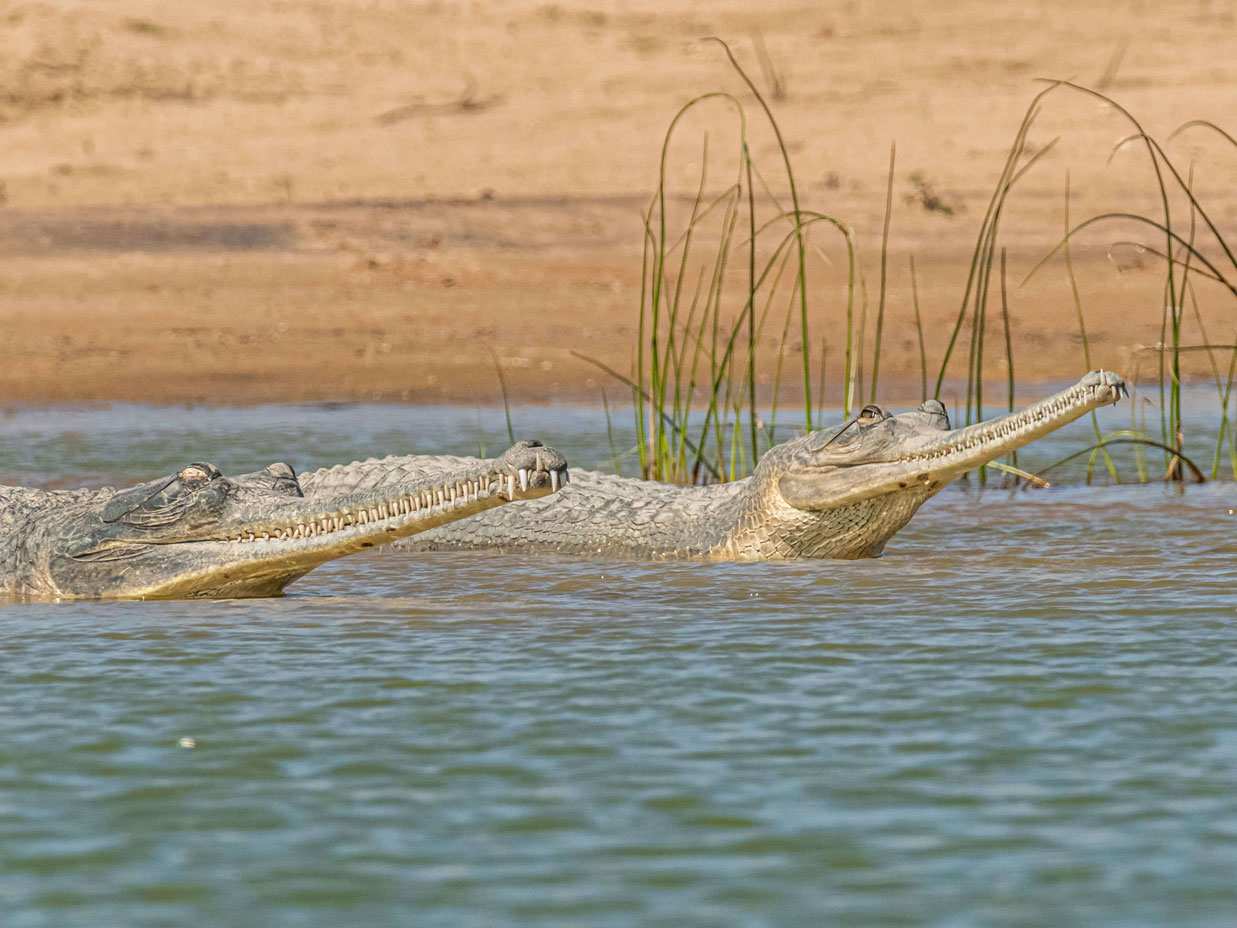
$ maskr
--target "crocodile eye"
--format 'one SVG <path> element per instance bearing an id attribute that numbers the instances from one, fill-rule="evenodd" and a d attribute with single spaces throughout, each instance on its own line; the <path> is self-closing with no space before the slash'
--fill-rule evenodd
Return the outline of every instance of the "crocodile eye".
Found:
<path id="1" fill-rule="evenodd" d="M 867 405 L 861 411 L 856 421 L 862 425 L 869 425 L 883 420 L 886 416 L 884 412 L 877 406 L 873 405 Z"/>

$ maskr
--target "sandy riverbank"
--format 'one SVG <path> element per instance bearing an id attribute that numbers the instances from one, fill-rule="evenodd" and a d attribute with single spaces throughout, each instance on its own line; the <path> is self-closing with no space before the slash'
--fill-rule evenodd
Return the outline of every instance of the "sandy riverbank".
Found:
<path id="1" fill-rule="evenodd" d="M 338 399 L 494 401 L 498 395 L 490 350 L 499 356 L 515 399 L 598 399 L 606 378 L 570 354 L 582 350 L 622 370 L 628 367 L 639 295 L 640 211 L 654 186 L 661 137 L 676 108 L 698 92 L 743 89 L 703 34 L 725 35 L 766 87 L 751 42 L 759 33 L 785 92 L 774 104 L 793 153 L 805 205 L 843 217 L 854 226 L 874 299 L 888 144 L 898 142 L 883 382 L 894 400 L 918 393 L 919 370 L 906 263 L 915 255 L 930 358 L 939 357 L 956 313 L 977 228 L 1011 138 L 1041 75 L 1101 82 L 1161 137 L 1190 117 L 1230 124 L 1236 75 L 1232 3 L 1111 3 L 1086 11 L 1039 1 L 1007 10 L 967 0 L 949 5 L 852 3 L 828 9 L 783 2 L 607 5 L 512 3 L 485 9 L 460 5 L 215 3 L 205 8 L 123 0 L 106 6 L 27 4 L 6 14 L 0 132 L 6 153 L 0 221 L 0 320 L 10 361 L 0 368 L 0 396 L 11 403 L 110 400 L 235 402 Z M 1145 156 L 1130 148 L 1105 161 L 1127 126 L 1092 100 L 1062 93 L 1049 104 L 1031 137 L 1037 147 L 1062 137 L 1011 198 L 1002 237 L 1016 282 L 1060 237 L 1066 172 L 1070 173 L 1076 219 L 1109 209 L 1153 211 L 1157 204 Z M 1154 260 L 1109 244 L 1146 233 L 1118 226 L 1082 238 L 1074 253 L 1095 364 L 1133 371 L 1137 347 L 1158 341 L 1163 277 Z M 1017 377 L 1024 382 L 1073 379 L 1084 367 L 1068 280 L 1058 262 L 1010 294 Z M 1195 161 L 1198 193 L 1230 236 L 1237 219 L 1237 157 L 1206 131 L 1187 133 L 1170 148 L 1183 165 Z M 810 273 L 815 331 L 835 347 L 841 339 L 843 253 L 821 236 L 832 266 L 819 262 Z M 706 128 L 716 144 L 734 134 L 720 108 L 690 122 L 672 160 L 672 182 L 685 193 L 698 175 L 695 151 Z M 1197 288 L 1211 340 L 1231 341 L 1233 301 L 1205 280 Z M 780 191 L 772 136 L 757 129 L 752 150 Z M 925 183 L 948 209 L 925 207 Z M 1001 382 L 1005 369 L 994 359 L 987 376 Z M 771 358 L 779 339 L 771 333 L 761 351 Z M 829 355 L 831 393 L 840 361 Z"/>

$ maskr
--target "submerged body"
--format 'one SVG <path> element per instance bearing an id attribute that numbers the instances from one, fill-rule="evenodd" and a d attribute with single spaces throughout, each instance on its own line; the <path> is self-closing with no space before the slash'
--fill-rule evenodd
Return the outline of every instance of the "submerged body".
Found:
<path id="1" fill-rule="evenodd" d="M 572 485 L 553 498 L 522 503 L 417 536 L 402 544 L 420 550 L 490 549 L 658 559 L 689 558 L 748 561 L 799 558 L 860 558 L 880 555 L 888 539 L 905 526 L 924 502 L 962 474 L 1061 427 L 1095 408 L 1117 402 L 1125 387 L 1119 376 L 1103 371 L 1090 373 L 1075 386 L 1017 413 L 960 429 L 951 429 L 943 405 L 933 400 L 910 412 L 892 417 L 873 405 L 839 429 L 815 432 L 769 449 L 749 479 L 705 487 L 685 487 L 574 470 Z M 467 459 L 439 459 L 459 466 Z"/>
<path id="2" fill-rule="evenodd" d="M 555 491 L 566 481 L 566 464 L 560 454 L 535 442 L 521 442 L 497 459 L 470 461 L 454 468 L 416 467 L 416 459 L 405 459 L 397 480 L 388 467 L 386 480 L 366 479 L 381 462 L 356 462 L 298 477 L 287 464 L 274 464 L 258 473 L 228 479 L 213 464 L 192 464 L 167 477 L 125 490 L 46 491 L 19 487 L 0 487 L 0 593 L 27 598 L 150 598 L 275 596 L 288 584 L 324 562 L 476 514 L 516 500 L 530 500 Z M 318 482 L 319 492 L 308 499 L 301 485 L 304 479 Z"/>

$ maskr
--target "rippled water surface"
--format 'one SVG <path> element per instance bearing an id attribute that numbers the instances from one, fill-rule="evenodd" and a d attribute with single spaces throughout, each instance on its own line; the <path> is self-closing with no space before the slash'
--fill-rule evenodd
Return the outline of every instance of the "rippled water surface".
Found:
<path id="1" fill-rule="evenodd" d="M 878 561 L 745 565 L 637 564 L 526 556 L 368 554 L 322 567 L 277 600 L 203 603 L 12 604 L 0 608 L 0 920 L 4 928 L 175 925 L 331 926 L 1232 925 L 1237 918 L 1237 523 L 1232 483 L 1171 494 L 1157 488 L 1059 489 L 1030 494 L 948 492 L 930 503 Z M 367 407 L 198 410 L 133 408 L 17 413 L 0 420 L 0 470 L 8 482 L 134 481 L 204 458 L 235 472 L 284 458 L 301 467 L 402 450 L 476 452 L 504 447 L 501 412 Z M 521 431 L 553 438 L 578 463 L 605 461 L 610 450 L 595 412 L 527 409 L 516 416 Z M 1035 452 L 1043 462 L 1080 440 L 1077 431 Z"/>

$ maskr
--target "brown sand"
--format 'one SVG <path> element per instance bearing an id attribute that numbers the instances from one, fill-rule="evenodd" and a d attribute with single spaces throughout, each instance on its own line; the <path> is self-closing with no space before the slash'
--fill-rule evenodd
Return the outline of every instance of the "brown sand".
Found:
<path id="1" fill-rule="evenodd" d="M 1189 117 L 1232 126 L 1237 72 L 1237 18 L 1233 2 L 983 3 L 634 2 L 621 4 L 303 2 L 109 3 L 12 4 L 1 13 L 0 124 L 6 156 L 0 180 L 0 312 L 8 358 L 0 368 L 0 396 L 11 402 L 111 400 L 237 402 L 327 399 L 497 401 L 491 349 L 501 360 L 515 399 L 594 399 L 623 391 L 570 353 L 574 348 L 628 369 L 639 294 L 640 212 L 655 185 L 660 142 L 673 112 L 691 96 L 720 88 L 743 96 L 753 123 L 753 151 L 774 192 L 786 196 L 775 142 L 718 48 L 698 38 L 724 35 L 764 89 L 772 89 L 752 50 L 761 38 L 785 88 L 773 104 L 792 151 L 804 206 L 835 214 L 855 227 L 874 313 L 888 143 L 898 146 L 882 393 L 899 399 L 919 391 L 918 351 L 911 320 L 907 257 L 916 256 L 930 360 L 939 358 L 961 298 L 975 235 L 1014 132 L 1041 75 L 1102 84 L 1162 139 Z M 1059 260 L 1022 288 L 1016 284 L 1061 235 L 1065 175 L 1071 175 L 1075 219 L 1106 210 L 1158 211 L 1146 154 L 1130 145 L 1105 162 L 1128 126 L 1094 99 L 1058 91 L 1030 136 L 1034 147 L 1062 137 L 1011 198 L 1000 241 L 1009 251 L 1016 372 L 1021 383 L 1074 378 L 1084 367 L 1069 284 Z M 1118 224 L 1086 233 L 1074 249 L 1094 364 L 1133 372 L 1138 348 L 1158 341 L 1164 277 L 1154 258 L 1109 245 L 1126 237 L 1161 244 L 1149 230 Z M 1194 161 L 1198 194 L 1231 240 L 1237 239 L 1237 153 L 1210 132 L 1192 129 L 1169 146 L 1182 169 Z M 824 233 L 815 238 L 834 263 L 811 266 L 814 331 L 829 341 L 830 397 L 837 398 L 845 253 Z M 719 104 L 688 121 L 670 163 L 673 189 L 686 194 L 696 182 L 703 129 L 717 152 L 732 144 L 733 124 Z M 1234 300 L 1222 287 L 1199 281 L 1199 306 L 1212 342 L 1234 341 Z M 987 376 L 1006 376 L 994 341 Z M 924 182 L 953 214 L 925 206 Z M 776 332 L 761 347 L 767 360 L 778 348 Z M 1202 338 L 1191 318 L 1186 340 Z M 1207 254 L 1223 257 L 1200 232 Z"/>

